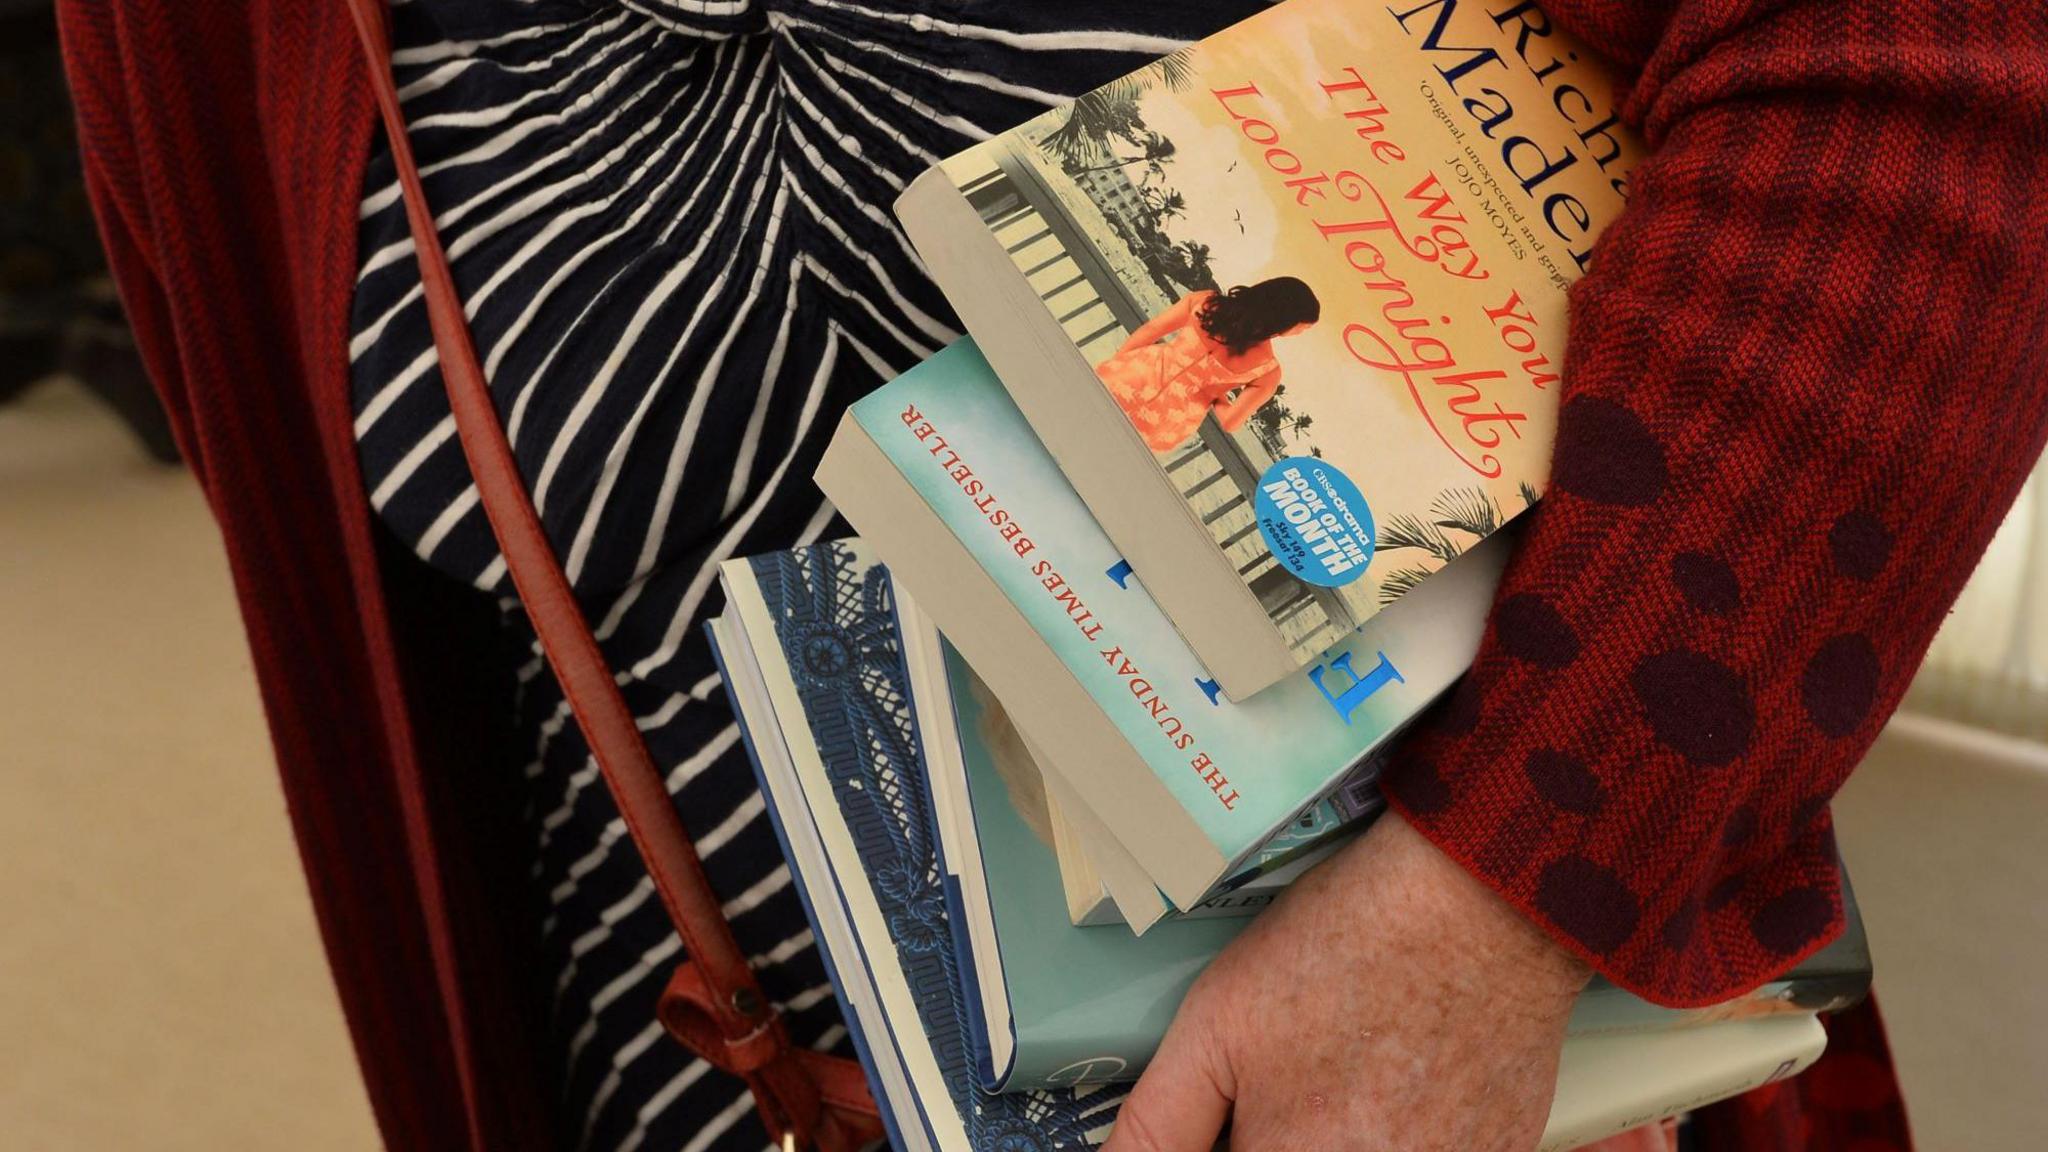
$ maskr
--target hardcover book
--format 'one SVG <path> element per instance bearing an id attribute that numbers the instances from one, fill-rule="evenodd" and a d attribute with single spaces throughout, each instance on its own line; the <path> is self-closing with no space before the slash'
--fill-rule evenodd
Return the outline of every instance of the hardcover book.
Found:
<path id="1" fill-rule="evenodd" d="M 1244 921 L 1162 924 L 1142 939 L 1062 923 L 1056 864 L 1031 790 L 1032 765 L 1006 746 L 1001 706 L 955 653 L 944 662 L 951 683 L 923 692 L 913 676 L 912 700 L 940 835 L 941 858 L 965 988 L 980 1006 L 971 1036 L 984 1089 L 998 1092 L 1134 1080 L 1154 1054 L 1177 1005 L 1210 959 L 1242 929 Z M 1570 1037 L 1659 1032 L 1738 1020 L 1837 1011 L 1862 998 L 1871 980 L 1870 956 L 1854 901 L 1844 890 L 1848 924 L 1841 938 L 1782 977 L 1717 1005 L 1692 1009 L 1661 1008 L 1598 978 L 1580 995 L 1568 1027 Z"/>
<path id="2" fill-rule="evenodd" d="M 1277 685 L 1245 701 L 1227 699 L 1064 478 L 972 343 L 962 340 L 851 406 L 816 473 L 819 485 L 994 691 L 1047 769 L 1098 820 L 1177 908 L 1193 908 L 1222 889 L 1283 832 L 1324 800 L 1343 801 L 1350 774 L 1467 669 L 1474 654 L 1509 541 L 1496 534 Z"/>
<path id="3" fill-rule="evenodd" d="M 1290 0 L 942 162 L 913 182 L 896 212 L 926 264 L 1073 485 L 1230 698 L 1241 699 L 1287 676 L 1527 507 L 1546 485 L 1564 343 L 1566 288 L 1584 272 L 1601 229 L 1621 211 L 1640 148 L 1615 118 L 1610 76 L 1532 3 L 1414 0 L 1363 7 L 1338 0 Z"/>
<path id="4" fill-rule="evenodd" d="M 842 542 L 725 564 L 729 608 L 709 627 L 763 791 L 894 1148 L 908 1152 L 979 1152 L 992 1148 L 1075 1149 L 1097 1145 L 1108 1135 L 1125 1090 L 1114 1085 L 989 1094 L 980 1091 L 974 1052 L 981 1009 L 945 890 L 949 872 L 920 750 L 919 729 L 891 609 L 889 576 L 857 542 Z M 1662 1033 L 1572 1037 L 1563 1050 L 1557 1094 L 1542 1148 L 1566 1149 L 1797 1072 L 1818 1056 L 1825 1038 L 1813 1015 L 1801 1012 Z M 1135 947 L 1161 947 L 1117 933 L 1061 925 L 1059 930 L 1121 941 Z M 1206 921 L 1170 927 L 1225 936 L 1237 921 Z"/>

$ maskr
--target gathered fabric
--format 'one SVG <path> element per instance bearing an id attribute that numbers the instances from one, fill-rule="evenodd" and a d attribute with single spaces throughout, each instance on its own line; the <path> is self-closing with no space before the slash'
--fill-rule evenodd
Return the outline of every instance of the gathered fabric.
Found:
<path id="1" fill-rule="evenodd" d="M 846 532 L 809 478 L 843 406 L 960 335 L 955 320 L 888 214 L 896 193 L 929 163 L 1254 9 L 1243 1 L 1169 13 L 1056 4 L 942 22 L 922 6 L 702 5 L 505 5 L 494 0 L 416 0 L 393 8 L 394 67 L 414 151 L 501 419 L 542 521 L 758 976 L 797 1044 L 849 1056 L 853 1051 L 701 626 L 719 607 L 717 563 Z M 562 1147 L 759 1149 L 767 1142 L 743 1087 L 662 1036 L 653 1008 L 681 949 L 520 610 L 454 435 L 390 157 L 379 142 L 362 173 L 348 383 L 363 487 L 380 522 L 426 564 L 498 601 L 510 642 L 529 651 L 515 671 L 518 778 L 532 863 L 522 911 L 547 983 L 546 1069 L 557 1085 Z"/>

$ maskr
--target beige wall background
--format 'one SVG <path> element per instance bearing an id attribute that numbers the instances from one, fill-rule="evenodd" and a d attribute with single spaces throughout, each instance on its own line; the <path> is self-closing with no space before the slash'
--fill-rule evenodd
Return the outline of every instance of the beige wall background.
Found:
<path id="1" fill-rule="evenodd" d="M 1938 636 L 1901 710 L 1833 805 L 1842 848 L 1865 908 L 1877 970 L 1876 983 L 1918 1144 L 1930 1152 L 2048 1149 L 2048 838 L 2048 462 L 2043 462 L 2023 491 Z"/>
<path id="2" fill-rule="evenodd" d="M 378 1146 L 299 873 L 217 533 L 189 476 L 151 464 L 93 399 L 59 381 L 0 412 L 0 897 L 0 1150 L 361 1150 Z M 1962 605 L 1913 699 L 1836 803 L 1837 820 L 1877 953 L 1878 984 L 1919 1144 L 1927 1152 L 2036 1152 L 2048 1138 L 2048 745 L 1988 731 L 2048 721 L 2047 527 L 2038 482 Z"/>
<path id="3" fill-rule="evenodd" d="M 1875 983 L 1917 1142 L 1924 1152 L 2034 1152 L 2048 1144 L 2048 897 L 2048 747 L 1903 710 L 1835 801 L 1834 810 L 1842 849 L 1864 910 L 1877 973 Z"/>
<path id="4" fill-rule="evenodd" d="M 0 1148 L 22 1152 L 368 1150 L 379 1145 L 325 963 L 284 809 L 218 534 L 190 475 L 151 463 L 93 398 L 61 382 L 0 409 L 0 926 Z"/>

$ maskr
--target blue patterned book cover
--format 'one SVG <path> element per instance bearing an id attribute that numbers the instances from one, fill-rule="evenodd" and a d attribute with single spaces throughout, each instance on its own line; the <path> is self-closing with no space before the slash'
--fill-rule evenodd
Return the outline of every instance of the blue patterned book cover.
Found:
<path id="1" fill-rule="evenodd" d="M 977 1089 L 969 996 L 947 910 L 933 809 L 922 762 L 887 573 L 855 540 L 729 563 L 722 569 L 732 606 L 717 638 L 778 829 L 831 965 L 846 1013 L 893 1119 L 895 1146 L 981 1152 L 1042 1152 L 1090 1146 L 1105 1137 L 1123 1092 L 1104 1089 L 988 1095 Z M 742 669 L 730 649 L 736 640 L 750 646 L 753 668 Z M 824 858 L 806 863 L 803 843 L 815 835 Z M 769 744 L 788 745 L 786 767 L 775 769 Z M 747 676 L 760 680 L 766 700 L 748 700 Z M 834 931 L 835 919 L 843 919 L 852 932 Z"/>

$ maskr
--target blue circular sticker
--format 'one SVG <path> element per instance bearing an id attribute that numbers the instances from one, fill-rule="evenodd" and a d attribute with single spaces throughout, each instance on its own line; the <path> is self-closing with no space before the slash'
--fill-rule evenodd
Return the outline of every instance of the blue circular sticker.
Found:
<path id="1" fill-rule="evenodd" d="M 1276 560 L 1299 580 L 1321 587 L 1338 587 L 1362 578 L 1374 552 L 1375 528 L 1370 509 L 1360 489 L 1339 469 L 1315 457 L 1288 457 L 1273 463 L 1260 478 L 1254 508 L 1260 531 Z"/>

